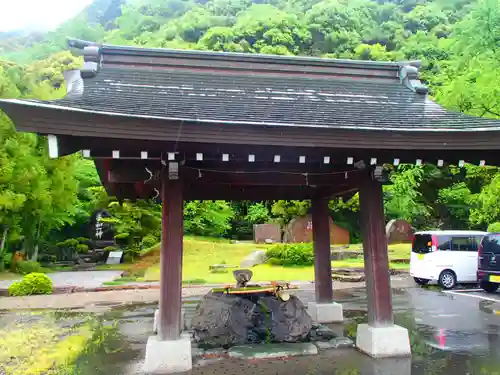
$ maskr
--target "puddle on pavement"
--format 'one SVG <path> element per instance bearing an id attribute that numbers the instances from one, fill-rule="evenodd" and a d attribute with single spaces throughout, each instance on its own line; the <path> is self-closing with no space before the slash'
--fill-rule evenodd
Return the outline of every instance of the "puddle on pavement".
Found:
<path id="1" fill-rule="evenodd" d="M 500 317 L 484 310 L 490 305 L 476 301 L 470 307 L 457 300 L 451 300 L 432 291 L 424 291 L 417 295 L 398 291 L 395 297 L 395 323 L 409 329 L 413 355 L 411 359 L 374 360 L 352 349 L 340 349 L 325 351 L 314 357 L 309 356 L 277 360 L 255 361 L 251 362 L 227 359 L 203 360 L 192 370 L 191 375 L 277 375 L 281 374 L 312 375 L 373 375 L 377 374 L 400 375 L 500 375 Z M 27 327 L 49 316 L 60 327 L 77 326 L 93 320 L 95 345 L 78 359 L 72 369 L 58 375 L 139 375 L 140 364 L 143 359 L 146 341 L 152 333 L 153 317 L 157 304 L 134 304 L 116 307 L 110 305 L 105 312 L 85 312 L 70 310 L 61 311 L 7 312 L 0 313 L 0 327 L 14 323 Z M 345 311 L 344 335 L 355 339 L 357 325 L 367 320 L 366 310 L 362 305 L 367 303 L 362 293 L 354 293 L 343 300 L 353 308 Z M 458 311 L 464 316 L 458 322 L 456 318 L 445 318 Z M 421 296 L 429 305 L 420 303 Z"/>

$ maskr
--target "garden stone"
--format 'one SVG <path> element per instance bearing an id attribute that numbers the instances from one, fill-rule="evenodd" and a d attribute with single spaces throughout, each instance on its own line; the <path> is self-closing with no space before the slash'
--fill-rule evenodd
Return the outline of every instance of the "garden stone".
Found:
<path id="1" fill-rule="evenodd" d="M 269 344 L 261 345 L 263 344 L 251 345 L 235 346 L 228 351 L 228 356 L 231 358 L 256 359 L 264 359 L 288 357 L 293 356 L 310 355 L 314 355 L 318 354 L 318 349 L 313 343 L 283 343 L 281 344 Z"/>
<path id="2" fill-rule="evenodd" d="M 280 300 L 274 297 L 261 297 L 259 301 L 261 306 L 266 306 L 270 311 L 272 319 L 272 324 L 270 334 L 273 342 L 297 342 L 305 340 L 308 337 L 312 327 L 312 320 L 301 301 L 296 296 L 291 296 L 290 300 L 286 302 Z M 260 323 L 264 326 L 268 325 L 264 322 Z M 265 316 L 263 313 L 261 317 Z"/>
<path id="3" fill-rule="evenodd" d="M 331 349 L 346 348 L 350 348 L 354 346 L 354 342 L 348 338 L 344 337 L 338 337 L 332 339 L 328 341 L 320 341 L 316 342 L 316 346 L 320 349 Z"/>
<path id="4" fill-rule="evenodd" d="M 256 250 L 249 255 L 245 258 L 244 258 L 240 264 L 240 268 L 250 268 L 256 266 L 254 265 L 263 264 L 267 261 L 266 251 L 264 250 Z"/>
<path id="5" fill-rule="evenodd" d="M 316 335 L 319 336 L 321 340 L 329 340 L 337 337 L 333 330 L 328 327 L 324 325 L 320 325 L 316 330 Z"/>
<path id="6" fill-rule="evenodd" d="M 201 347 L 210 348 L 235 346 L 249 343 L 270 342 L 298 342 L 308 338 L 312 325 L 312 320 L 304 306 L 297 297 L 293 296 L 287 301 L 282 301 L 275 297 L 266 295 L 262 296 L 235 295 L 209 292 L 204 298 L 198 307 L 191 321 L 194 340 Z"/>

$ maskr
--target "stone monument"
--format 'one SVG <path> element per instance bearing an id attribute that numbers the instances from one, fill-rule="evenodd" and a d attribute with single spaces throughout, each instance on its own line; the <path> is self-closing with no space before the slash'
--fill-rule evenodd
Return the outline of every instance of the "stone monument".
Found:
<path id="1" fill-rule="evenodd" d="M 279 224 L 256 224 L 253 226 L 254 236 L 254 243 L 277 243 L 281 242 L 281 229 Z"/>
<path id="2" fill-rule="evenodd" d="M 388 244 L 401 243 L 411 243 L 413 238 L 414 230 L 410 223 L 405 220 L 397 219 L 393 219 L 387 223 L 386 228 L 386 236 Z"/>
<path id="3" fill-rule="evenodd" d="M 299 217 L 292 219 L 285 229 L 284 238 L 284 242 L 289 243 L 313 242 L 312 223 L 312 219 L 311 215 L 306 215 L 308 216 Z M 330 243 L 333 245 L 337 245 L 341 244 L 344 245 L 349 244 L 349 231 L 335 224 L 331 218 L 329 218 L 330 236 Z"/>

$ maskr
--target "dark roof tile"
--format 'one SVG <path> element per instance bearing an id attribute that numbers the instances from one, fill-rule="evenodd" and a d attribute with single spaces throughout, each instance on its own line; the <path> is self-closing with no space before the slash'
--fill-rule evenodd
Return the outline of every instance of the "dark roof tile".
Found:
<path id="1" fill-rule="evenodd" d="M 85 79 L 83 96 L 74 98 L 67 98 L 49 103 L 88 111 L 190 121 L 264 125 L 279 125 L 342 128 L 412 130 L 430 130 L 449 129 L 454 130 L 500 128 L 500 121 L 470 116 L 464 114 L 447 111 L 424 95 L 414 93 L 396 80 L 367 79 L 351 79 L 347 77 L 323 76 L 301 76 L 258 74 L 237 74 L 225 75 L 220 72 L 192 71 L 169 69 L 155 70 L 109 67 L 105 67 L 93 78 Z"/>

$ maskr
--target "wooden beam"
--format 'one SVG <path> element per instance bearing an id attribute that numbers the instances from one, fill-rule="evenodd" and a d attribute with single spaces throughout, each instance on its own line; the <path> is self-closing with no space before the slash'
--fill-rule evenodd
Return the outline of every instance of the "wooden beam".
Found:
<path id="1" fill-rule="evenodd" d="M 393 323 L 392 297 L 390 284 L 388 250 L 387 242 L 385 232 L 385 225 L 382 185 L 377 181 L 370 179 L 360 186 L 360 200 L 361 224 L 363 237 L 364 263 L 366 279 L 367 296 L 368 306 L 368 323 L 372 326 L 379 326 Z"/>
<path id="2" fill-rule="evenodd" d="M 226 184 L 244 186 L 276 185 L 285 186 L 335 186 L 348 183 L 352 185 L 359 184 L 362 173 L 357 170 L 352 170 L 348 172 L 326 172 L 318 174 L 303 172 L 305 173 L 293 172 L 284 172 L 279 169 L 263 171 L 218 171 L 181 167 L 179 172 L 187 183 L 202 185 L 222 185 Z M 160 169 L 149 169 L 149 173 L 146 168 L 140 169 L 133 169 L 124 165 L 108 170 L 108 181 L 114 183 L 128 183 L 145 182 L 155 184 L 159 184 Z"/>
<path id="3" fill-rule="evenodd" d="M 162 173 L 162 189 L 161 193 L 162 201 L 162 231 L 160 265 L 160 292 L 159 311 L 158 334 L 161 340 L 175 340 L 179 339 L 181 331 L 181 308 L 182 274 L 183 232 L 183 207 L 182 184 L 181 180 L 168 180 L 168 173 Z"/>
<path id="4" fill-rule="evenodd" d="M 328 204 L 329 198 L 317 197 L 312 200 L 312 225 L 314 246 L 315 292 L 317 303 L 329 303 L 333 302 L 333 289 L 332 284 L 331 261 L 330 234 Z"/>

